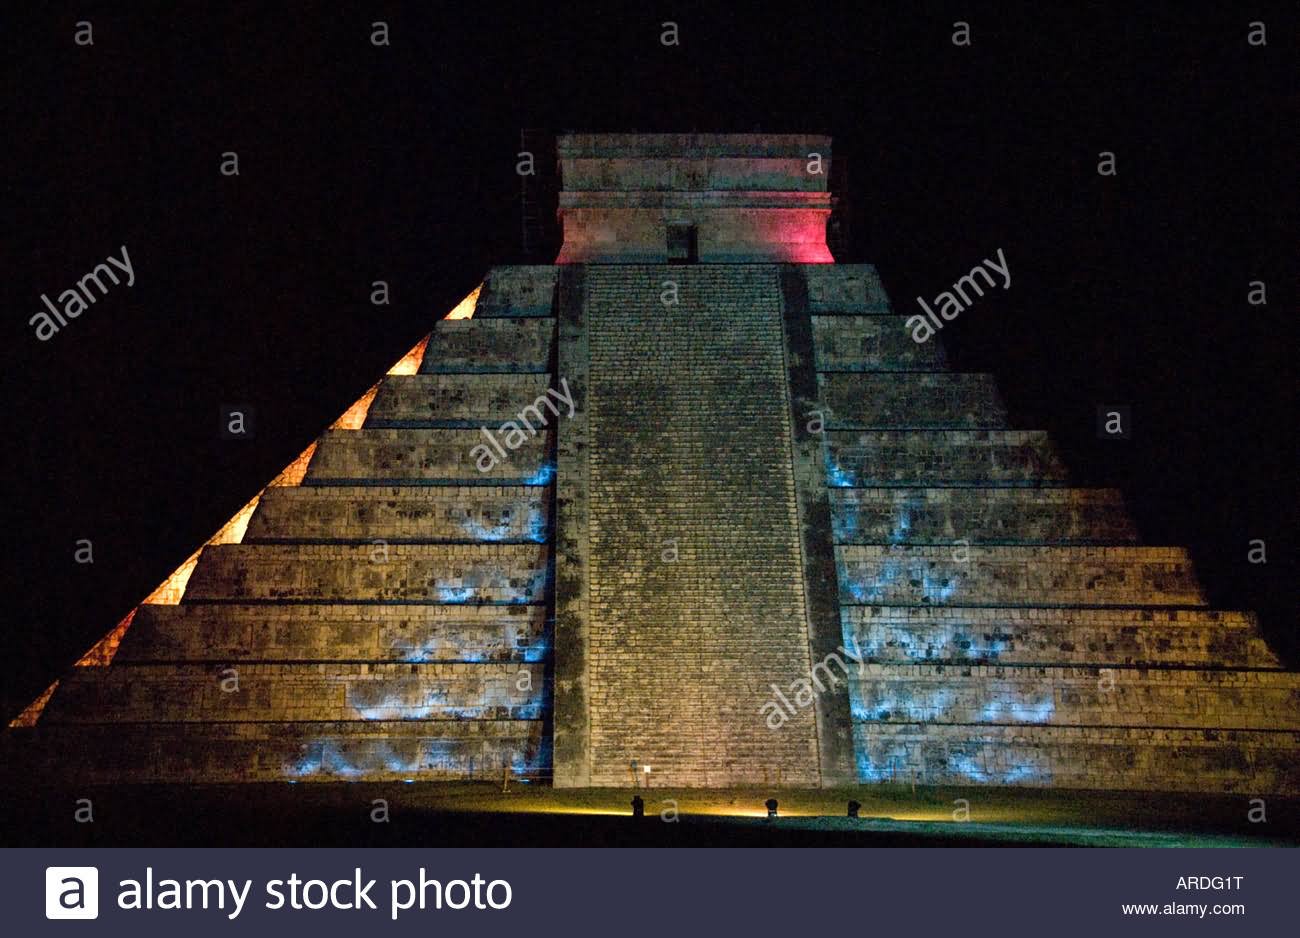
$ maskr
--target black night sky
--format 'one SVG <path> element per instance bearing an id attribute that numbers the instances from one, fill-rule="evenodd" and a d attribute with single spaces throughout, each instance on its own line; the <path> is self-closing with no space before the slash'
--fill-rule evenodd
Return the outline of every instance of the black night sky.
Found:
<path id="1" fill-rule="evenodd" d="M 941 334 L 959 370 L 994 372 L 1018 426 L 1050 429 L 1082 483 L 1123 487 L 1147 544 L 1190 544 L 1216 607 L 1259 609 L 1274 646 L 1297 661 L 1294 609 L 1294 254 L 1294 23 L 1278 8 L 1174 5 L 1137 12 L 1108 7 L 875 4 L 837 16 L 794 3 L 767 14 L 632 5 L 588 10 L 550 3 L 518 9 L 389 3 L 152 5 L 5 4 L 4 149 L 7 509 L 3 705 L 6 719 L 26 704 L 270 479 L 481 279 L 487 267 L 520 259 L 520 181 L 514 171 L 521 130 L 826 132 L 849 163 L 844 198 L 851 247 L 839 259 L 877 264 L 898 311 L 908 313 L 1001 247 L 1013 266 L 1012 289 L 980 301 Z M 126 244 L 137 276 L 43 343 L 28 322 L 41 305 Z M 1130 405 L 1135 439 L 1098 441 L 1093 421 L 1099 403 Z M 218 438 L 219 406 L 240 403 L 256 411 L 256 439 L 240 442 Z M 954 20 L 971 21 L 972 47 L 951 44 Z M 1267 47 L 1247 45 L 1248 23 L 1268 22 Z M 392 306 L 369 304 L 375 279 L 390 282 Z M 660 45 L 662 21 L 679 23 L 681 47 Z M 1246 303 L 1251 280 L 1267 282 L 1267 306 Z M 1251 539 L 1267 542 L 1267 565 L 1246 562 Z M 387 21 L 391 46 L 371 45 L 371 22 Z M 92 21 L 94 46 L 74 44 L 77 20 Z M 1115 152 L 1118 176 L 1097 174 L 1099 152 Z M 93 541 L 93 566 L 72 561 L 80 538 Z M 239 176 L 218 172 L 224 151 L 238 152 Z"/>

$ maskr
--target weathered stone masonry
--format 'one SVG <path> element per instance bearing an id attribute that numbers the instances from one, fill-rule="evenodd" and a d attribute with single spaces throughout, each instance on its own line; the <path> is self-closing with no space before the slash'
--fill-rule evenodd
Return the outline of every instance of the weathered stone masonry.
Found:
<path id="1" fill-rule="evenodd" d="M 543 395 L 550 384 L 555 321 L 549 317 L 554 269 L 493 272 L 477 319 L 438 322 L 416 374 L 390 374 L 381 381 L 359 427 L 331 429 L 317 442 L 300 484 L 266 489 L 240 541 L 204 547 L 178 605 L 143 604 L 136 610 L 109 666 L 81 666 L 62 678 L 42 713 L 30 749 L 56 772 L 93 781 L 188 781 L 500 778 L 503 768 L 544 778 L 549 769 L 551 539 L 554 426 L 543 428 L 487 473 L 479 472 L 471 453 L 484 427 L 495 428 Z"/>
<path id="2" fill-rule="evenodd" d="M 673 271 L 678 303 L 662 304 L 663 267 L 589 267 L 584 281 L 589 370 L 587 391 L 590 573 L 588 680 L 592 785 L 624 785 L 632 759 L 652 766 L 656 783 L 723 786 L 761 778 L 797 785 L 817 785 L 820 779 L 812 712 L 802 711 L 778 734 L 767 729 L 759 712 L 774 682 L 783 687 L 809 670 L 805 601 L 790 446 L 791 432 L 778 284 L 772 266 L 696 266 Z"/>
<path id="3" fill-rule="evenodd" d="M 1010 428 L 989 376 L 950 374 L 934 341 L 911 349 L 871 267 L 804 267 L 813 308 L 827 426 L 825 445 L 845 642 L 854 642 L 868 662 L 851 681 L 856 776 L 862 781 L 909 780 L 932 783 L 1295 793 L 1300 787 L 1300 679 L 1280 667 L 1248 613 L 1210 611 L 1185 550 L 1140 546 L 1117 492 L 1071 488 L 1065 467 L 1044 433 Z"/>
<path id="4" fill-rule="evenodd" d="M 9 748 L 66 777 L 137 781 L 499 778 L 504 767 L 569 786 L 626 786 L 649 765 L 655 786 L 832 785 L 880 782 L 1300 793 L 1300 677 L 1280 667 L 1249 613 L 1211 610 L 1185 550 L 1142 544 L 1117 491 L 1077 488 L 1045 432 L 1010 427 L 992 376 L 949 372 L 940 342 L 915 343 L 872 266 L 832 264 L 823 233 L 831 202 L 824 177 L 808 174 L 808 153 L 832 157 L 829 138 L 752 135 L 579 135 L 561 138 L 563 248 L 557 265 L 493 268 L 482 287 L 473 319 L 438 321 L 418 364 L 381 380 L 361 420 L 325 432 L 298 480 L 264 491 L 241 534 L 203 548 L 191 575 L 127 619 L 115 652 L 93 655 L 61 679 L 31 727 L 10 733 Z M 563 380 L 574 403 L 484 473 L 472 448 Z M 763 710 L 782 691 L 788 718 L 771 729 Z M 807 701 L 792 688 L 825 682 Z"/>

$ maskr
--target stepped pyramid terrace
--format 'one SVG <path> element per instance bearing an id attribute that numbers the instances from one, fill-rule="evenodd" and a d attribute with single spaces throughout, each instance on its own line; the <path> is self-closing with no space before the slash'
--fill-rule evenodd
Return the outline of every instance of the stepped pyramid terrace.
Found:
<path id="1" fill-rule="evenodd" d="M 38 769 L 98 782 L 186 782 L 501 779 L 503 770 L 563 787 L 627 787 L 649 766 L 657 787 L 836 786 L 911 779 L 919 783 L 1300 795 L 1300 676 L 1281 667 L 1249 612 L 1212 609 L 1184 548 L 1142 544 L 1117 490 L 1077 488 L 1045 432 L 1010 425 L 993 376 L 950 371 L 938 336 L 919 344 L 870 265 L 835 263 L 825 239 L 832 204 L 827 182 L 833 147 L 826 136 L 740 135 L 574 135 L 559 137 L 561 249 L 554 265 L 494 267 L 475 291 L 245 508 L 10 724 L 6 750 Z"/>

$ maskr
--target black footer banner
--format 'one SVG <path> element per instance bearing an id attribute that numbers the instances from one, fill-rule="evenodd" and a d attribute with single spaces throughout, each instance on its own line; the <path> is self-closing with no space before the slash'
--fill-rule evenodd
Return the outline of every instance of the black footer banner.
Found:
<path id="1" fill-rule="evenodd" d="M 797 935 L 816 931 L 940 935 L 950 930 L 1007 935 L 1241 935 L 1286 933 L 1295 908 L 1295 853 L 1273 849 L 857 849 L 174 849 L 18 849 L 2 851 L 4 931 L 11 935 L 258 935 L 430 935 L 444 929 L 459 935 L 659 936 L 698 935 Z"/>

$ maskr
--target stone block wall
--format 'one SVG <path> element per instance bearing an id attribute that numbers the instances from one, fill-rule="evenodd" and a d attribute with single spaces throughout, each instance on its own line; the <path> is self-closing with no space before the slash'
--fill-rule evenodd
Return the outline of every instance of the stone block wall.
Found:
<path id="1" fill-rule="evenodd" d="M 895 314 L 877 270 L 873 266 L 862 264 L 838 264 L 825 266 L 811 265 L 801 268 L 800 274 L 806 280 L 809 309 L 813 314 L 823 316 L 887 316 Z M 902 326 L 903 318 L 897 321 Z"/>
<path id="2" fill-rule="evenodd" d="M 538 398 L 545 398 L 550 376 L 544 373 L 518 374 L 428 374 L 390 377 L 382 383 L 371 406 L 365 424 L 367 428 L 418 427 L 455 427 L 476 428 L 487 426 L 494 430 L 504 421 L 518 418 L 521 411 L 535 406 Z M 540 420 L 530 410 L 523 419 Z"/>
<path id="3" fill-rule="evenodd" d="M 950 726 L 931 724 L 862 724 L 857 724 L 859 778 L 872 782 L 906 782 L 913 778 L 937 785 L 991 785 L 1080 789 L 1215 792 L 1237 792 L 1255 797 L 1264 792 L 1292 793 L 1300 789 L 1300 764 L 1294 756 L 1300 743 L 1298 732 L 1114 727 L 1063 727 L 1030 725 Z"/>
<path id="4" fill-rule="evenodd" d="M 492 444 L 480 429 L 365 429 L 357 430 L 330 430 L 320 440 L 307 470 L 306 483 L 326 485 L 398 484 L 407 485 L 458 484 L 462 485 L 545 484 L 551 477 L 550 452 L 553 448 L 553 430 L 547 428 L 525 438 L 515 450 L 507 449 L 505 440 L 497 436 L 501 457 L 482 471 L 474 447 Z M 487 428 L 495 435 L 500 427 Z"/>
<path id="5" fill-rule="evenodd" d="M 1074 726 L 1197 728 L 1211 730 L 1218 728 L 1272 730 L 1280 727 L 1300 731 L 1300 717 L 1279 718 L 1279 713 L 1296 714 L 1300 700 L 1300 690 L 1285 672 L 1176 669 L 918 664 L 868 664 L 852 677 L 854 716 L 861 723 L 995 724 L 1024 724 Z"/>
<path id="6" fill-rule="evenodd" d="M 550 504 L 543 488 L 518 486 L 510 487 L 480 486 L 464 489 L 452 486 L 305 486 L 272 488 L 262 498 L 245 535 L 244 543 L 269 543 L 279 541 L 386 543 L 483 542 L 545 542 L 549 531 Z"/>
<path id="7" fill-rule="evenodd" d="M 906 316 L 815 315 L 810 317 L 814 336 L 816 367 L 819 372 L 827 373 L 844 371 L 880 372 L 940 369 L 945 366 L 946 360 L 942 345 L 937 342 L 915 343 L 905 326 Z"/>
<path id="8" fill-rule="evenodd" d="M 474 319 L 553 317 L 554 294 L 559 267 L 551 265 L 513 265 L 492 268 L 485 279 L 482 291 L 477 303 Z"/>
<path id="9" fill-rule="evenodd" d="M 189 601 L 231 600 L 336 602 L 341 601 L 399 602 L 543 602 L 549 551 L 546 545 L 475 543 L 467 544 L 399 544 L 383 545 L 295 544 L 220 544 L 205 550 L 189 581 L 186 596 Z"/>
<path id="10" fill-rule="evenodd" d="M 833 430 L 826 433 L 826 453 L 829 483 L 837 487 L 903 486 L 908 488 L 964 485 L 986 487 L 1067 485 L 1069 475 L 1045 431 L 983 430 L 875 430 L 854 432 Z"/>
<path id="11" fill-rule="evenodd" d="M 971 489 L 967 488 L 836 488 L 829 493 L 834 521 L 834 535 L 837 543 L 890 544 L 908 540 L 929 544 L 966 543 L 1083 544 L 1101 542 L 1124 544 L 1136 541 L 1136 532 L 1117 489 L 1040 488 Z"/>
<path id="12" fill-rule="evenodd" d="M 466 603 L 369 605 L 361 604 L 210 604 L 193 603 L 170 606 L 142 605 L 119 649 L 114 662 L 298 661 L 321 662 L 543 662 L 549 652 L 546 607 L 540 604 L 474 605 Z"/>
<path id="13" fill-rule="evenodd" d="M 606 264 L 610 263 L 667 264 L 669 225 L 684 224 L 697 228 L 697 247 L 700 258 L 711 264 L 790 261 L 811 262 L 832 260 L 825 242 L 826 222 L 830 212 L 829 195 L 805 200 L 815 206 L 786 205 L 783 200 L 764 199 L 759 205 L 751 193 L 737 193 L 730 205 L 717 203 L 724 200 L 693 198 L 675 193 L 640 199 L 613 207 L 589 208 L 566 206 L 567 198 L 561 196 L 561 211 L 564 217 L 565 253 L 561 255 L 562 263 Z"/>
<path id="14" fill-rule="evenodd" d="M 819 373 L 820 399 L 829 429 L 838 430 L 895 427 L 909 428 L 946 428 L 1001 427 L 1006 425 L 1006 413 L 999 399 L 991 376 L 976 374 L 892 372 L 875 373 Z"/>
<path id="15" fill-rule="evenodd" d="M 1257 623 L 1252 614 L 1191 608 L 1171 609 L 1011 607 L 944 607 L 845 605 L 841 611 L 845 638 L 869 661 L 903 663 L 920 662 L 1035 664 L 1050 662 L 1071 666 L 1103 661 L 1109 666 L 1164 666 L 1278 669 L 1281 663 L 1259 635 Z"/>
<path id="16" fill-rule="evenodd" d="M 881 545 L 851 544 L 836 548 L 842 602 L 899 605 L 1113 605 L 1204 605 L 1205 599 L 1186 551 L 1180 548 L 1130 547 L 982 546 L 965 548 L 900 543 Z"/>
<path id="17" fill-rule="evenodd" d="M 59 723 L 96 722 L 109 710 L 120 723 L 263 721 L 375 721 L 421 719 L 538 719 L 543 705 L 544 676 L 540 665 L 505 663 L 366 664 L 346 663 L 242 663 L 236 668 L 170 663 L 106 669 L 101 675 L 84 668 L 75 671 L 46 710 L 50 721 Z"/>
<path id="18" fill-rule="evenodd" d="M 90 783 L 152 780 L 199 783 L 446 780 L 473 778 L 500 780 L 504 766 L 522 774 L 547 760 L 547 747 L 541 720 L 428 720 L 328 722 L 124 723 L 43 726 L 35 730 L 24 748 L 52 771 Z"/>
<path id="19" fill-rule="evenodd" d="M 60 775 L 98 781 L 218 781 L 500 778 L 504 769 L 543 778 L 549 775 L 550 615 L 555 413 L 549 412 L 517 442 L 499 437 L 500 424 L 525 412 L 549 389 L 554 327 L 548 306 L 554 269 L 494 270 L 487 302 L 506 319 L 441 321 L 435 326 L 418 374 L 383 377 L 359 429 L 330 429 L 318 440 L 300 485 L 273 486 L 262 493 L 241 538 L 204 547 L 175 604 L 138 607 L 109 666 L 79 666 L 61 680 L 40 719 L 31 750 Z M 497 466 L 481 472 L 474 447 L 493 446 L 495 436 Z"/>
<path id="20" fill-rule="evenodd" d="M 832 205 L 828 185 L 831 161 L 831 141 L 823 136 L 751 135 L 578 134 L 561 136 L 557 141 L 564 186 L 557 203 L 564 234 L 558 264 L 660 264 L 669 262 L 668 227 L 687 224 L 694 230 L 698 258 L 707 263 L 777 262 L 830 263 L 833 259 L 826 244 L 826 223 Z"/>
<path id="21" fill-rule="evenodd" d="M 1045 433 L 1011 428 L 989 377 L 945 373 L 942 357 L 912 343 L 902 316 L 892 316 L 874 269 L 804 267 L 814 319 L 822 405 L 828 413 L 825 452 L 845 647 L 861 660 L 846 664 L 855 740 L 855 775 L 862 781 L 1297 793 L 1300 789 L 1300 675 L 1282 670 L 1248 614 L 1210 610 L 1185 550 L 1142 546 L 1116 492 L 1074 488 Z"/>
<path id="22" fill-rule="evenodd" d="M 548 372 L 554 337 L 554 318 L 477 318 L 468 319 L 439 321 L 433 328 L 420 371 L 425 374 L 449 373 Z"/>
<path id="23" fill-rule="evenodd" d="M 582 337 L 585 447 L 563 465 L 558 496 L 561 529 L 569 512 L 583 512 L 588 524 L 573 535 L 585 542 L 558 569 L 557 609 L 570 609 L 570 590 L 586 588 L 585 608 L 575 609 L 565 628 L 586 637 L 581 669 L 571 667 L 557 620 L 557 694 L 583 691 L 582 733 L 572 758 L 588 766 L 584 785 L 628 785 L 633 762 L 652 767 L 654 784 L 713 786 L 760 782 L 815 786 L 821 777 L 812 711 L 800 711 L 778 732 L 765 725 L 762 709 L 776 683 L 782 687 L 809 670 L 809 643 L 791 453 L 791 422 L 777 269 L 770 267 L 589 267 L 583 272 Z M 665 278 L 677 283 L 679 304 L 661 303 Z M 562 347 L 561 363 L 575 357 Z"/>

